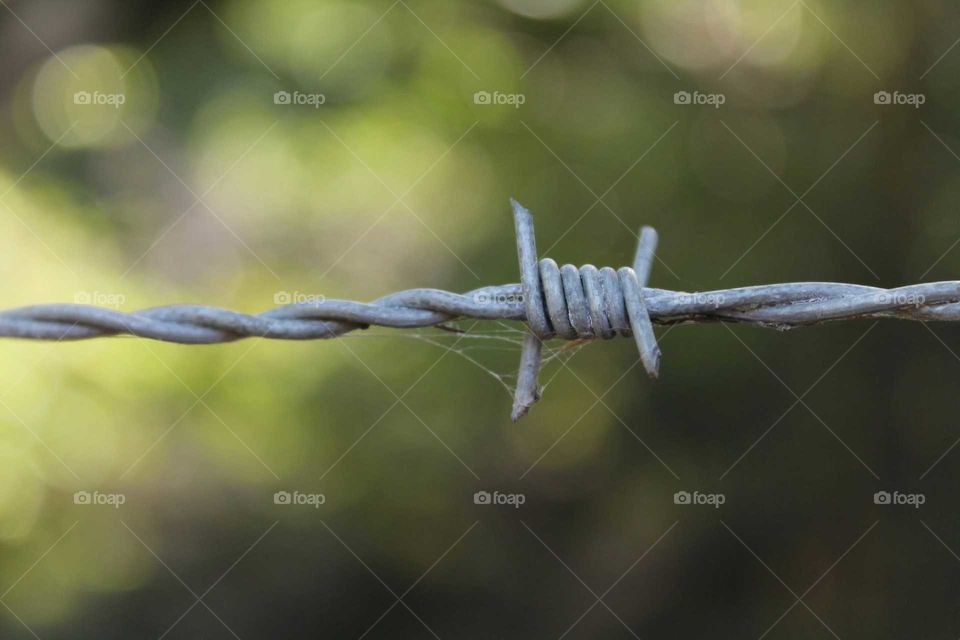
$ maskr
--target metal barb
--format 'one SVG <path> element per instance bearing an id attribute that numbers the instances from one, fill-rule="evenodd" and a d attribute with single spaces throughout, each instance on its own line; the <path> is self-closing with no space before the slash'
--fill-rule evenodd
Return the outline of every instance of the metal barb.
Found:
<path id="1" fill-rule="evenodd" d="M 643 227 L 633 267 L 558 266 L 551 258 L 537 258 L 532 214 L 512 199 L 521 283 L 484 287 L 460 294 L 434 289 L 413 289 L 390 294 L 367 303 L 346 300 L 322 299 L 285 305 L 255 315 L 201 305 L 173 305 L 129 312 L 80 304 L 45 304 L 0 311 L 0 337 L 61 341 L 125 335 L 186 344 L 224 343 L 250 337 L 290 340 L 329 339 L 372 325 L 397 328 L 440 326 L 459 318 L 526 321 L 529 330 L 523 344 L 512 416 L 517 421 L 539 399 L 538 376 L 543 341 L 554 338 L 572 340 L 634 336 L 645 369 L 654 377 L 658 375 L 660 356 L 652 324 L 720 322 L 747 323 L 781 330 L 831 321 L 864 318 L 895 318 L 922 321 L 960 321 L 960 281 L 937 282 L 887 289 L 852 284 L 813 282 L 784 283 L 693 293 L 647 287 L 658 238 L 653 228 Z"/>
<path id="2" fill-rule="evenodd" d="M 511 417 L 515 422 L 524 416 L 539 398 L 538 375 L 540 366 L 542 341 L 554 337 L 570 340 L 588 338 L 608 339 L 618 335 L 634 335 L 643 365 L 652 379 L 659 375 L 660 352 L 644 300 L 643 289 L 649 277 L 657 242 L 657 232 L 651 227 L 642 227 L 634 263 L 635 268 L 623 267 L 615 273 L 609 268 L 598 270 L 592 265 L 559 267 L 552 259 L 546 258 L 537 262 L 532 214 L 515 200 L 511 199 L 514 214 L 522 288 L 529 332 L 523 343 L 520 366 Z"/>

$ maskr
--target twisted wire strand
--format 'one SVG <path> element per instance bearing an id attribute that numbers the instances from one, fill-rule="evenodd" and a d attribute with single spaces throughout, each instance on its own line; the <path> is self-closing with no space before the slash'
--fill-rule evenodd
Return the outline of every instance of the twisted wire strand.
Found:
<path id="1" fill-rule="evenodd" d="M 75 340 L 124 334 L 181 344 L 207 344 L 229 342 L 248 337 L 258 337 L 288 340 L 307 340 L 332 338 L 373 325 L 396 328 L 412 328 L 433 326 L 461 317 L 481 319 L 524 320 L 522 306 L 510 302 L 511 297 L 518 297 L 517 287 L 508 285 L 479 288 L 463 295 L 432 289 L 412 289 L 391 294 L 367 303 L 346 300 L 328 299 L 286 305 L 257 314 L 248 314 L 216 307 L 184 304 L 150 308 L 127 313 L 116 310 L 80 304 L 41 304 L 0 312 L 0 336 L 46 340 Z"/>
<path id="2" fill-rule="evenodd" d="M 396 328 L 418 328 L 434 326 L 461 318 L 527 321 L 523 304 L 522 285 L 514 284 L 482 288 L 462 295 L 434 289 L 409 289 L 366 303 L 332 299 L 288 305 L 254 315 L 204 305 L 173 305 L 128 312 L 79 304 L 40 304 L 0 312 L 0 337 L 46 340 L 76 340 L 125 334 L 174 343 L 201 344 L 228 342 L 248 337 L 294 340 L 330 339 L 372 325 Z M 641 290 L 651 322 L 658 325 L 713 322 L 743 323 L 783 330 L 831 321 L 871 318 L 893 318 L 922 321 L 960 321 L 960 281 L 946 281 L 888 289 L 859 285 L 825 282 L 799 282 L 697 292 L 684 292 L 645 287 Z M 573 339 L 614 337 L 601 332 L 580 331 Z M 616 335 L 631 336 L 630 329 L 617 323 Z M 589 308 L 578 307 L 578 313 L 592 313 Z"/>
<path id="3" fill-rule="evenodd" d="M 551 258 L 537 259 L 531 213 L 513 200 L 521 283 L 478 288 L 462 294 L 424 288 L 396 292 L 369 302 L 329 299 L 290 304 L 254 314 L 201 305 L 169 305 L 130 312 L 79 304 L 42 304 L 0 311 L 0 337 L 46 340 L 78 340 L 109 336 L 126 335 L 184 344 L 224 343 L 250 337 L 290 340 L 305 340 L 334 338 L 373 325 L 396 328 L 414 328 L 441 325 L 460 318 L 525 321 L 529 329 L 524 341 L 512 416 L 520 418 L 539 397 L 537 382 L 542 342 L 552 338 L 572 340 L 634 337 L 647 373 L 656 378 L 661 357 L 651 325 L 711 322 L 745 323 L 782 330 L 825 322 L 863 318 L 893 318 L 923 321 L 960 321 L 960 281 L 945 281 L 886 289 L 861 285 L 824 282 L 783 283 L 699 292 L 685 292 L 647 287 L 657 241 L 655 230 L 643 227 L 633 267 L 558 266 Z"/>

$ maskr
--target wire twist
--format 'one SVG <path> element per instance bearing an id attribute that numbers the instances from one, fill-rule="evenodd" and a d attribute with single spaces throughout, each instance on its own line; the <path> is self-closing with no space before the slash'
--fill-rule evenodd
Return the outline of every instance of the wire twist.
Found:
<path id="1" fill-rule="evenodd" d="M 588 264 L 579 268 L 569 264 L 560 267 L 550 258 L 537 261 L 532 213 L 512 199 L 525 313 L 530 332 L 523 343 L 520 368 L 511 417 L 515 421 L 522 417 L 539 398 L 538 378 L 542 341 L 555 337 L 570 340 L 589 338 L 611 339 L 616 335 L 635 337 L 642 361 L 650 376 L 656 378 L 659 372 L 660 354 L 642 292 L 650 271 L 657 240 L 656 231 L 646 226 L 642 231 L 635 263 L 636 269 L 624 267 L 616 271 L 609 267 L 598 268 Z"/>
<path id="2" fill-rule="evenodd" d="M 329 299 L 289 304 L 253 315 L 204 305 L 173 305 L 126 312 L 81 304 L 42 304 L 0 311 L 0 337 L 61 341 L 125 335 L 186 344 L 205 344 L 229 342 L 248 337 L 294 340 L 329 339 L 374 325 L 396 328 L 411 328 L 441 325 L 459 318 L 525 321 L 530 329 L 524 339 L 512 415 L 517 420 L 539 399 L 538 379 L 543 341 L 553 338 L 575 340 L 634 336 L 645 369 L 653 377 L 658 376 L 660 356 L 652 325 L 712 322 L 748 323 L 782 330 L 830 321 L 863 318 L 895 318 L 922 321 L 960 321 L 960 281 L 935 282 L 889 289 L 842 283 L 803 282 L 774 284 L 692 293 L 646 287 L 658 239 L 651 227 L 642 228 L 633 267 L 559 266 L 549 258 L 537 260 L 532 214 L 512 200 L 522 283 L 483 287 L 461 294 L 434 289 L 412 289 L 393 293 L 369 302 Z"/>

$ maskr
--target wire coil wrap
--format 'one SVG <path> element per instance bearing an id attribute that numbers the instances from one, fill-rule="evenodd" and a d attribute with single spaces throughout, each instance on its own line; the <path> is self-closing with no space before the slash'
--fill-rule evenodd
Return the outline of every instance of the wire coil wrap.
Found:
<path id="1" fill-rule="evenodd" d="M 537 342 L 555 337 L 570 340 L 595 338 L 609 339 L 617 335 L 635 337 L 642 361 L 650 377 L 658 377 L 660 353 L 644 301 L 643 286 L 650 269 L 657 237 L 652 229 L 643 232 L 635 261 L 641 272 L 644 282 L 640 281 L 635 270 L 628 267 L 616 271 L 608 267 L 598 269 L 590 264 L 578 268 L 569 264 L 558 266 L 554 260 L 546 258 L 536 262 L 536 249 L 532 214 L 515 200 L 511 200 L 513 208 L 526 319 L 534 340 L 524 340 L 512 414 L 515 421 L 522 417 L 539 398 L 538 377 L 540 362 L 540 348 Z"/>
<path id="2" fill-rule="evenodd" d="M 627 316 L 623 291 L 618 273 L 610 267 L 597 268 L 588 264 L 578 268 L 572 265 L 558 266 L 556 262 L 549 258 L 540 260 L 538 270 L 543 291 L 543 314 L 547 321 L 541 326 L 531 328 L 540 339 L 557 337 L 567 340 L 594 338 L 609 339 L 619 335 L 628 337 L 632 335 Z"/>

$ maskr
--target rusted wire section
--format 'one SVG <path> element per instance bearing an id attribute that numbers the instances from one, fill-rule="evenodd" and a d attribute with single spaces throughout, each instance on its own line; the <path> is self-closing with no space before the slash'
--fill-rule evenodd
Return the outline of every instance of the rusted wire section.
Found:
<path id="1" fill-rule="evenodd" d="M 696 322 L 736 322 L 780 329 L 857 318 L 896 318 L 925 321 L 960 321 L 960 281 L 939 282 L 886 289 L 851 284 L 812 282 L 785 283 L 692 293 L 646 287 L 658 242 L 655 230 L 643 227 L 633 267 L 558 266 L 552 259 L 537 257 L 532 214 L 512 200 L 522 283 L 484 287 L 462 294 L 433 289 L 414 289 L 393 293 L 367 303 L 345 300 L 321 299 L 285 305 L 255 315 L 201 305 L 173 305 L 127 312 L 79 304 L 45 304 L 0 311 L 0 336 L 42 340 L 76 340 L 125 334 L 183 344 L 223 343 L 249 337 L 295 340 L 327 339 L 374 325 L 397 328 L 436 326 L 460 318 L 525 321 L 530 329 L 523 343 L 512 417 L 518 420 L 540 396 L 537 382 L 542 342 L 549 339 L 579 340 L 634 336 L 644 367 L 652 377 L 658 376 L 660 356 L 652 326 Z"/>

